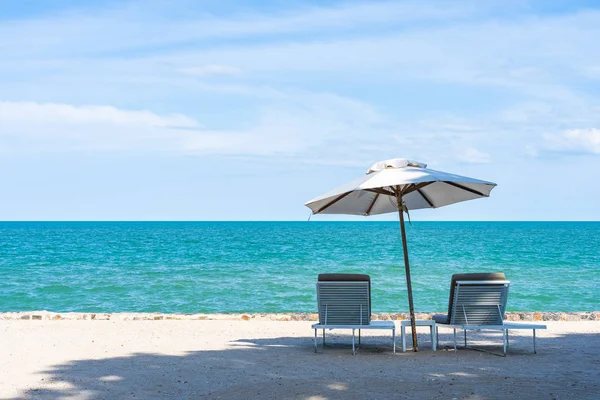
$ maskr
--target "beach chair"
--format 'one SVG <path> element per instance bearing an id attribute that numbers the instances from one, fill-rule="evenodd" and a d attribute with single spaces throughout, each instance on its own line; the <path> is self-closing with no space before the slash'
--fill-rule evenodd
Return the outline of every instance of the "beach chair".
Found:
<path id="1" fill-rule="evenodd" d="M 509 343 L 508 330 L 513 329 L 531 329 L 533 333 L 533 349 L 536 354 L 536 329 L 546 329 L 546 325 L 540 324 L 526 324 L 505 322 L 504 318 L 510 283 L 505 277 L 504 273 L 470 273 L 466 274 L 456 274 L 452 276 L 448 309 L 448 314 L 432 316 L 437 325 L 454 329 L 454 350 L 457 351 L 457 343 L 456 330 L 461 328 L 464 332 L 464 348 L 486 351 L 467 346 L 467 330 L 501 330 L 503 339 L 503 356 L 506 356 Z"/>
<path id="2" fill-rule="evenodd" d="M 385 329 L 392 330 L 393 349 L 395 353 L 395 325 L 393 321 L 371 321 L 371 298 L 370 279 L 369 275 L 357 274 L 319 274 L 317 285 L 317 296 L 319 323 L 313 324 L 315 353 L 317 350 L 317 329 L 323 329 L 323 345 L 325 345 L 325 330 L 340 329 L 352 329 L 352 354 L 356 354 L 355 331 L 358 330 L 358 344 L 360 345 L 361 329 Z"/>

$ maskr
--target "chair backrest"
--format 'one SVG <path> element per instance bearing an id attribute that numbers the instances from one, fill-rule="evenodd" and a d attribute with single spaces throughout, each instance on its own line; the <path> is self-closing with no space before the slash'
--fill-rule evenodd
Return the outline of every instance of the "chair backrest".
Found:
<path id="1" fill-rule="evenodd" d="M 450 293 L 448 305 L 448 322 L 452 321 L 453 311 L 453 307 L 454 297 L 457 281 L 486 281 L 507 280 L 504 273 L 493 272 L 491 273 L 472 273 L 456 274 L 452 275 L 450 289 Z"/>
<path id="2" fill-rule="evenodd" d="M 451 312 L 448 323 L 458 325 L 502 325 L 504 318 L 510 282 L 506 280 L 491 280 L 485 281 L 463 280 L 456 281 Z"/>
<path id="3" fill-rule="evenodd" d="M 368 275 L 356 274 L 320 274 L 318 278 L 317 287 L 317 295 L 319 319 L 319 323 L 325 325 L 369 325 L 371 314 L 370 289 L 370 278 Z"/>

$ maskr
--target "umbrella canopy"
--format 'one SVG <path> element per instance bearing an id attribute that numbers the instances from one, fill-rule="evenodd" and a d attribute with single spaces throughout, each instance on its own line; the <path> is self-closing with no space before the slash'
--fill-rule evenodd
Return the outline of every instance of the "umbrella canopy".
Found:
<path id="1" fill-rule="evenodd" d="M 418 350 L 409 263 L 403 213 L 409 210 L 428 208 L 436 208 L 460 202 L 489 196 L 491 191 L 497 185 L 494 183 L 426 168 L 426 164 L 405 159 L 397 158 L 378 162 L 368 169 L 366 175 L 305 203 L 312 210 L 312 214 L 346 214 L 367 216 L 392 212 L 399 213 L 405 265 L 414 351 Z"/>
<path id="2" fill-rule="evenodd" d="M 367 171 L 367 175 L 348 183 L 310 201 L 305 204 L 316 214 L 334 214 L 373 215 L 394 212 L 398 211 L 397 194 L 398 188 L 402 193 L 402 198 L 405 208 L 409 210 L 428 208 L 436 208 L 459 202 L 488 196 L 496 184 L 489 182 L 425 168 L 426 164 L 411 161 L 404 159 L 393 159 L 379 162 L 375 164 Z"/>

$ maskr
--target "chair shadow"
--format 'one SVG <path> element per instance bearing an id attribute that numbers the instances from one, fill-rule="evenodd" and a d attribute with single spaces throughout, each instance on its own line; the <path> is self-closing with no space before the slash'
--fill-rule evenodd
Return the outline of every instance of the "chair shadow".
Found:
<path id="1" fill-rule="evenodd" d="M 19 398 L 56 400 L 68 398 L 103 399 L 158 399 L 165 398 L 188 399 L 301 399 L 432 398 L 482 399 L 493 398 L 596 398 L 600 390 L 600 359 L 596 350 L 575 345 L 598 340 L 598 334 L 570 334 L 556 337 L 538 337 L 538 354 L 532 354 L 528 337 L 515 337 L 508 357 L 500 358 L 468 350 L 453 351 L 443 348 L 434 353 L 427 345 L 427 335 L 423 335 L 421 351 L 392 354 L 390 341 L 377 337 L 364 338 L 361 349 L 352 357 L 348 335 L 329 335 L 329 345 L 314 353 L 312 337 L 283 337 L 232 341 L 224 350 L 195 350 L 177 355 L 137 353 L 121 357 L 74 360 L 41 372 L 48 377 L 42 384 L 26 392 Z M 451 337 L 443 334 L 441 344 Z"/>

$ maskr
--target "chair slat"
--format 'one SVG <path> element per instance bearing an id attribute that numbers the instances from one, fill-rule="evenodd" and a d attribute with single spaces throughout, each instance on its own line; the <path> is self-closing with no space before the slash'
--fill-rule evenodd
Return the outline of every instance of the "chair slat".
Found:
<path id="1" fill-rule="evenodd" d="M 336 282 L 332 281 L 317 282 L 317 295 L 318 301 L 319 323 L 327 325 L 366 325 L 370 323 L 370 317 L 369 312 L 370 308 L 369 289 L 369 282 L 353 281 Z"/>
<path id="2" fill-rule="evenodd" d="M 497 284 L 491 283 L 465 283 L 457 282 L 453 300 L 450 323 L 460 325 L 464 324 L 475 325 L 502 325 L 504 317 L 509 287 L 508 283 Z"/>

